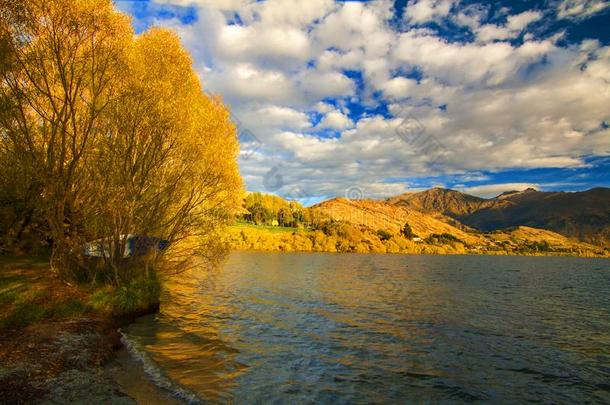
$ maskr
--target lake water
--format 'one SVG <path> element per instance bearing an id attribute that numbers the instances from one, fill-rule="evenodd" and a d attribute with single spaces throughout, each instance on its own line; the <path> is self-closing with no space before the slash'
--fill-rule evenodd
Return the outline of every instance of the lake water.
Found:
<path id="1" fill-rule="evenodd" d="M 250 403 L 333 403 L 489 402 L 610 403 L 610 260 L 600 259 L 526 257 L 325 254 L 321 253 L 235 253 L 217 271 L 195 271 L 173 280 L 164 295 L 160 313 L 142 318 L 125 330 L 126 341 L 132 353 L 143 360 L 148 374 L 160 385 L 191 401 Z"/>

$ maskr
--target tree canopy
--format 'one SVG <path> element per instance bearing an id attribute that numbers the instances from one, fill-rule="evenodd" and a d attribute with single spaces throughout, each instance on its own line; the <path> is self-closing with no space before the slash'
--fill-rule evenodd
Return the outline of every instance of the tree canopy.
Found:
<path id="1" fill-rule="evenodd" d="M 89 279 L 102 275 L 118 282 L 127 270 L 123 268 L 124 242 L 128 234 L 153 235 L 170 241 L 169 258 L 184 258 L 199 254 L 212 259 L 219 251 L 217 229 L 231 219 L 241 200 L 242 186 L 236 161 L 238 146 L 235 128 L 221 99 L 204 94 L 189 55 L 175 33 L 161 29 L 152 29 L 138 36 L 134 35 L 128 18 L 115 10 L 110 0 L 33 0 L 24 3 L 12 0 L 0 0 L 2 10 L 0 20 L 0 165 L 10 168 L 10 175 L 0 177 L 0 200 L 22 202 L 21 212 L 12 217 L 23 217 L 24 213 L 40 219 L 53 248 L 53 267 L 64 275 L 73 276 L 78 273 Z M 107 238 L 111 250 L 93 271 L 81 253 L 83 242 Z M 13 220 L 7 227 L 23 227 L 23 220 Z"/>

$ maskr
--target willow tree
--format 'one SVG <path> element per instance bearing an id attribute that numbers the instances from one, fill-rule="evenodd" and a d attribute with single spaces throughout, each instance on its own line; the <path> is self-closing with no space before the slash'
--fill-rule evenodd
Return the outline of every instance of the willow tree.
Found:
<path id="1" fill-rule="evenodd" d="M 127 234 L 155 235 L 170 241 L 173 256 L 217 253 L 214 235 L 236 207 L 241 185 L 236 163 L 237 145 L 235 130 L 221 101 L 204 95 L 188 54 L 183 50 L 177 37 L 168 31 L 156 30 L 135 37 L 126 17 L 114 10 L 110 0 L 34 0 L 24 3 L 1 0 L 4 10 L 0 16 L 0 50 L 5 58 L 0 68 L 0 127 L 2 153 L 15 159 L 34 190 L 36 207 L 47 221 L 53 244 L 53 267 L 67 276 L 76 271 L 94 279 L 98 270 L 118 283 L 125 278 L 124 243 Z M 92 268 L 80 249 L 85 241 L 106 240 L 112 248 L 103 255 L 103 265 Z"/>
<path id="2" fill-rule="evenodd" d="M 218 226 L 229 221 L 239 204 L 241 182 L 236 164 L 237 144 L 234 127 L 230 121 L 228 112 L 219 99 L 205 96 L 192 66 L 190 56 L 181 46 L 176 35 L 166 30 L 154 29 L 136 38 L 131 47 L 121 95 L 109 108 L 108 118 L 110 127 L 107 135 L 100 143 L 90 176 L 102 191 L 104 197 L 95 199 L 90 206 L 95 210 L 87 216 L 95 220 L 96 234 L 112 236 L 115 246 L 123 247 L 122 236 L 132 233 L 154 235 L 171 241 L 169 255 L 162 256 L 183 268 L 185 259 L 197 256 L 212 259 L 217 256 L 219 247 Z M 108 261 L 116 272 L 116 265 L 123 252 L 119 249 L 111 253 Z"/>

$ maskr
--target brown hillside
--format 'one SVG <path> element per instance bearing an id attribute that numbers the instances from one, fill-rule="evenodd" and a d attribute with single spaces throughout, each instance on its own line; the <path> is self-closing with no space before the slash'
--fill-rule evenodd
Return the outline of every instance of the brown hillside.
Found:
<path id="1" fill-rule="evenodd" d="M 439 213 L 450 216 L 455 217 L 467 215 L 493 204 L 492 201 L 466 194 L 453 190 L 441 188 L 434 188 L 428 190 L 416 193 L 407 193 L 388 199 L 387 203 L 403 206 L 423 212 L 430 213 Z"/>
<path id="2" fill-rule="evenodd" d="M 517 226 L 525 226 L 546 229 L 587 242 L 596 244 L 601 246 L 610 244 L 610 188 L 597 188 L 582 192 L 541 192 L 530 189 L 520 192 L 498 197 L 490 200 L 491 204 L 469 214 L 455 217 L 465 224 L 484 231 L 488 231 Z"/>
<path id="3" fill-rule="evenodd" d="M 405 223 L 409 223 L 414 233 L 423 238 L 433 234 L 449 233 L 468 243 L 473 244 L 481 243 L 481 237 L 447 223 L 452 220 L 446 217 L 444 222 L 439 214 L 435 216 L 402 206 L 375 200 L 348 200 L 341 197 L 323 202 L 312 207 L 316 212 L 333 219 L 367 226 L 373 229 L 383 229 L 393 232 L 398 232 L 403 228 Z"/>
<path id="4" fill-rule="evenodd" d="M 574 251 L 586 254 L 600 251 L 599 247 L 572 239 L 552 231 L 524 226 L 520 226 L 509 230 L 498 231 L 486 234 L 494 244 L 507 243 L 516 249 L 520 246 L 526 246 L 535 243 L 547 243 L 552 250 L 557 251 Z"/>
<path id="5" fill-rule="evenodd" d="M 545 229 L 600 246 L 608 246 L 610 242 L 610 188 L 596 188 L 581 192 L 542 192 L 531 188 L 521 191 L 512 191 L 503 193 L 495 198 L 485 199 L 466 194 L 453 190 L 435 188 L 417 193 L 407 193 L 385 200 L 390 204 L 430 214 L 440 214 L 446 217 L 450 217 L 469 227 L 475 228 L 485 232 L 520 226 Z M 453 226 L 460 226 L 454 222 Z"/>

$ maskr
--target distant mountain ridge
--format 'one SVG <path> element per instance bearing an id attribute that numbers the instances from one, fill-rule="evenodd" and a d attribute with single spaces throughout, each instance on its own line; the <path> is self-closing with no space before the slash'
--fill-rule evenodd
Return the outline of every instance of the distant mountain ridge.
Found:
<path id="1" fill-rule="evenodd" d="M 378 253 L 489 254 L 548 254 L 610 257 L 610 189 L 598 188 L 582 192 L 543 192 L 530 188 L 520 191 L 505 192 L 493 198 L 481 198 L 454 190 L 436 188 L 419 192 L 402 194 L 385 200 L 333 198 L 306 208 L 277 196 L 253 193 L 245 197 L 243 213 L 239 214 L 239 223 L 228 232 L 227 240 L 232 248 L 279 251 L 312 251 Z"/>
<path id="2" fill-rule="evenodd" d="M 422 240 L 449 235 L 464 243 L 471 252 L 488 252 L 505 251 L 509 252 L 528 251 L 547 248 L 553 251 L 577 251 L 581 252 L 594 251 L 606 245 L 598 238 L 589 238 L 590 235 L 597 235 L 596 230 L 592 230 L 590 234 L 584 231 L 588 240 L 596 240 L 594 244 L 539 226 L 520 225 L 513 221 L 506 220 L 503 213 L 516 207 L 556 196 L 570 195 L 573 193 L 542 193 L 532 189 L 516 192 L 506 193 L 491 199 L 480 198 L 456 191 L 437 188 L 416 193 L 408 193 L 384 200 L 336 198 L 324 201 L 311 207 L 314 217 L 324 220 L 329 219 L 361 226 L 373 231 L 382 230 L 397 235 L 407 223 L 415 236 Z M 504 220 L 495 223 L 485 221 L 487 215 Z M 477 220 L 488 227 L 484 231 Z M 468 222 L 478 225 L 480 228 L 468 224 Z"/>
<path id="3" fill-rule="evenodd" d="M 385 200 L 391 204 L 403 206 L 423 212 L 430 213 L 438 213 L 453 217 L 467 215 L 477 211 L 489 205 L 489 200 L 459 192 L 455 190 L 440 188 L 439 187 L 416 193 L 407 193 Z"/>
<path id="4" fill-rule="evenodd" d="M 465 225 L 485 232 L 519 226 L 525 226 L 550 230 L 563 235 L 599 245 L 608 245 L 610 241 L 610 188 L 597 187 L 583 192 L 544 192 L 529 188 L 522 191 L 505 192 L 494 198 L 486 199 L 449 189 L 435 188 L 416 193 L 408 193 L 385 200 L 390 204 L 431 214 L 441 214 L 455 219 Z"/>
<path id="5" fill-rule="evenodd" d="M 432 234 L 450 233 L 464 240 L 469 240 L 475 243 L 477 238 L 472 236 L 471 229 L 440 214 L 430 214 L 419 210 L 415 210 L 396 204 L 392 204 L 382 200 L 349 200 L 342 197 L 324 201 L 312 207 L 314 209 L 333 219 L 367 226 L 373 229 L 383 229 L 398 232 L 403 228 L 405 223 L 409 223 L 415 234 L 425 238 Z"/>

